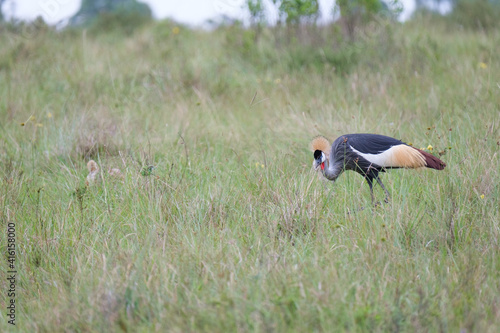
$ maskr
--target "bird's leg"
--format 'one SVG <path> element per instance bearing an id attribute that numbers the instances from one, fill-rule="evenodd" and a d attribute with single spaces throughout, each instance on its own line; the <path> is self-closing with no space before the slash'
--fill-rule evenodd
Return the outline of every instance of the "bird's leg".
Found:
<path id="1" fill-rule="evenodd" d="M 366 178 L 367 181 L 370 189 L 371 199 L 372 205 L 374 205 L 374 201 L 373 184 L 373 180 L 370 178 Z"/>
<path id="2" fill-rule="evenodd" d="M 371 164 L 370 165 L 368 168 L 366 173 L 365 174 L 365 179 L 367 180 L 370 190 L 372 205 L 376 207 L 379 203 L 375 203 L 375 200 L 373 190 L 373 179 L 376 178 L 377 178 L 378 181 L 378 176 L 376 173 L 375 176 L 371 173 L 370 174 L 370 169 L 374 169 Z"/>
<path id="3" fill-rule="evenodd" d="M 383 184 L 380 178 L 378 177 L 376 177 L 377 181 L 384 191 L 385 191 L 386 197 L 384 201 L 387 203 L 389 202 L 390 193 L 388 191 Z"/>
<path id="4" fill-rule="evenodd" d="M 372 205 L 375 206 L 377 205 L 374 203 L 375 198 L 374 200 L 373 186 L 371 185 L 370 184 L 371 199 Z"/>

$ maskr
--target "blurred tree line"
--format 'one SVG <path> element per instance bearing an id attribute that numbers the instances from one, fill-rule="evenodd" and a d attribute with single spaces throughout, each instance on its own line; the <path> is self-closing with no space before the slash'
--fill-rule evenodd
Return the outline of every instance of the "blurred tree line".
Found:
<path id="1" fill-rule="evenodd" d="M 499 25 L 500 9 L 500 0 L 415 0 L 417 13 L 426 13 L 432 15 L 443 5 L 450 5 L 452 10 L 447 16 L 448 21 L 467 28 L 487 30 Z M 337 0 L 333 12 L 338 15 L 347 27 L 348 31 L 352 33 L 355 26 L 365 23 L 375 16 L 384 13 L 398 14 L 402 8 L 399 0 Z M 270 0 L 279 14 L 279 24 L 315 23 L 320 14 L 318 0 Z M 266 9 L 263 0 L 247 0 L 245 5 L 251 17 L 251 25 L 266 24 Z"/>
<path id="2" fill-rule="evenodd" d="M 99 31 L 120 29 L 127 34 L 152 19 L 152 12 L 147 4 L 134 0 L 82 0 L 81 8 L 70 20 L 70 26 L 83 26 L 87 28 L 93 28 Z M 453 9 L 446 17 L 448 22 L 469 29 L 488 30 L 500 26 L 500 0 L 416 0 L 416 14 L 436 15 L 436 11 L 442 4 L 448 4 Z M 251 26 L 258 29 L 267 24 L 266 9 L 265 3 L 272 5 L 278 14 L 278 24 L 284 26 L 315 25 L 320 15 L 319 0 L 245 0 L 244 7 L 249 13 Z M 340 19 L 340 23 L 345 27 L 347 34 L 352 35 L 356 27 L 365 24 L 373 19 L 374 15 L 394 16 L 401 11 L 401 0 L 336 0 L 334 7 L 329 15 Z M 5 21 L 3 6 L 9 0 L 0 0 L 0 22 Z"/>

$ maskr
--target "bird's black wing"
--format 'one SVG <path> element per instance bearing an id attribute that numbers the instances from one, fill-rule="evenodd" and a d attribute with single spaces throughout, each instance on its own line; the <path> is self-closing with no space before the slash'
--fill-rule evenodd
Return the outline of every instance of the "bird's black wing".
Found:
<path id="1" fill-rule="evenodd" d="M 374 134 L 350 134 L 341 136 L 345 138 L 346 144 L 352 147 L 358 151 L 362 153 L 369 154 L 377 154 L 385 151 L 389 149 L 393 146 L 404 144 L 403 142 L 394 138 L 386 136 Z"/>

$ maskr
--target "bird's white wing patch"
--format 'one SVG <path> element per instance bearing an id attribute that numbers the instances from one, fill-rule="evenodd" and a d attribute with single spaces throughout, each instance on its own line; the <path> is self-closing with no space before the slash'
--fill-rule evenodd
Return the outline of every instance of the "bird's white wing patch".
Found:
<path id="1" fill-rule="evenodd" d="M 387 150 L 379 153 L 377 154 L 363 153 L 357 150 L 353 147 L 350 144 L 350 147 L 354 152 L 362 157 L 371 163 L 384 167 L 390 167 L 394 165 L 388 165 L 388 161 L 394 152 L 394 146 Z"/>
<path id="2" fill-rule="evenodd" d="M 424 157 L 416 149 L 402 144 L 400 145 L 393 146 L 387 150 L 377 154 L 363 153 L 350 146 L 353 151 L 371 163 L 375 164 L 382 167 L 395 167 L 416 168 L 423 167 L 426 165 Z"/>

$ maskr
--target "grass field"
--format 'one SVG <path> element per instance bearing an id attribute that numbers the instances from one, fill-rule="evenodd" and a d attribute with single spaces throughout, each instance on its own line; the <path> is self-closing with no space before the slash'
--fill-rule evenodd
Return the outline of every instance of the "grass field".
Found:
<path id="1" fill-rule="evenodd" d="M 500 34 L 453 29 L 432 20 L 422 19 L 402 25 L 391 24 L 341 47 L 332 40 L 341 33 L 333 27 L 294 33 L 264 29 L 260 35 L 231 26 L 209 32 L 193 31 L 166 21 L 148 25 L 128 37 L 116 32 L 55 31 L 40 28 L 32 39 L 5 28 L 0 33 L 0 211 L 2 253 L 6 252 L 8 222 L 16 225 L 16 328 L 19 332 L 280 331 L 402 331 L 497 332 L 500 322 L 500 165 Z M 320 133 L 332 140 L 343 133 L 369 132 L 392 136 L 421 148 L 428 148 L 447 163 L 446 170 L 393 170 L 381 176 L 392 195 L 390 203 L 370 209 L 370 194 L 364 179 L 351 171 L 343 174 L 335 184 L 323 182 L 313 171 L 309 140 Z M 0 332 L 14 329 L 7 321 L 8 259 L 4 254 L 1 264 Z M 92 158 L 101 165 L 103 182 L 86 188 L 86 163 Z M 125 176 L 122 182 L 106 175 L 107 168 L 120 168 Z M 142 168 L 153 165 L 152 175 L 143 175 Z M 384 197 L 381 187 L 375 187 L 377 200 Z"/>

